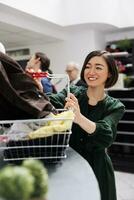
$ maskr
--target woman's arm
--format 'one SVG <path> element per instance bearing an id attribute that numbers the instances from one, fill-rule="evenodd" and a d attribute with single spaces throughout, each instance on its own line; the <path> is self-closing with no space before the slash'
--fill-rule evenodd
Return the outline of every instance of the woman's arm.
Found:
<path id="1" fill-rule="evenodd" d="M 72 93 L 71 95 L 70 93 L 70 98 L 66 98 L 67 102 L 65 106 L 66 108 L 70 108 L 74 110 L 75 116 L 74 122 L 77 124 L 84 130 L 85 134 L 91 135 L 94 139 L 94 145 L 96 145 L 104 148 L 110 146 L 113 142 L 116 136 L 117 125 L 119 121 L 123 115 L 125 108 L 124 110 L 124 105 L 120 102 L 115 100 L 111 105 L 112 105 L 111 107 L 105 116 L 101 119 L 95 122 L 92 121 L 81 114 L 80 111 L 79 105 L 77 100 Z M 87 141 L 88 143 L 88 138 Z"/>
<path id="2" fill-rule="evenodd" d="M 81 114 L 79 115 L 75 114 L 75 118 L 74 122 L 77 124 L 85 131 L 89 134 L 91 134 L 95 132 L 96 128 L 96 123 L 88 119 L 83 115 Z"/>
<path id="3" fill-rule="evenodd" d="M 65 105 L 65 108 L 68 108 L 73 110 L 75 114 L 74 122 L 80 126 L 83 130 L 89 134 L 92 134 L 96 129 L 96 123 L 88 119 L 83 115 L 81 114 L 77 98 L 72 94 L 70 92 L 69 98 L 66 98 L 66 102 L 67 101 Z"/>

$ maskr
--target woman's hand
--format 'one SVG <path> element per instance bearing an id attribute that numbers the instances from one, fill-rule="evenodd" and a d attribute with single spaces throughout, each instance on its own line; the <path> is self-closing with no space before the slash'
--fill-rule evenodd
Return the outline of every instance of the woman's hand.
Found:
<path id="1" fill-rule="evenodd" d="M 36 83 L 36 84 L 41 92 L 43 92 L 43 85 L 42 87 L 41 79 L 37 78 L 33 78 Z"/>
<path id="2" fill-rule="evenodd" d="M 80 111 L 80 109 L 77 98 L 71 93 L 70 92 L 69 97 L 66 98 L 66 103 L 64 108 L 68 109 L 72 109 L 75 115 L 74 122 L 78 124 L 79 124 L 79 122 L 81 119 L 82 115 Z"/>
<path id="3" fill-rule="evenodd" d="M 43 92 L 43 87 L 41 82 L 41 78 L 37 78 L 32 76 L 32 72 L 33 74 L 35 72 L 33 68 L 26 68 L 26 70 L 25 70 L 27 74 L 31 76 L 34 80 L 40 91 Z M 41 72 L 40 70 L 39 72 Z"/>
<path id="4" fill-rule="evenodd" d="M 87 132 L 87 134 L 92 134 L 96 129 L 96 123 L 90 120 L 83 115 L 81 114 L 80 109 L 77 98 L 71 93 L 70 92 L 69 97 L 66 98 L 66 101 L 65 108 L 70 109 L 72 109 L 73 110 L 75 115 L 74 122 L 80 126 L 81 128 Z"/>

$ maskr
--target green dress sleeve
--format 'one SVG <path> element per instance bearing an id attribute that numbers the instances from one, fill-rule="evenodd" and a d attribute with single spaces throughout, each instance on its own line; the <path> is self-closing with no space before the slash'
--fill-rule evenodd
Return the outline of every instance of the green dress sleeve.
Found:
<path id="1" fill-rule="evenodd" d="M 65 100 L 68 94 L 67 93 L 67 88 L 64 89 L 60 92 L 56 94 L 53 94 L 49 96 L 50 101 L 53 105 L 54 107 L 58 109 L 59 108 L 63 109 L 65 105 L 66 100 Z M 74 85 L 70 87 L 70 92 L 74 94 L 78 99 L 79 97 L 79 95 L 83 93 L 82 92 L 86 89 L 84 86 L 76 86 Z"/>
<path id="2" fill-rule="evenodd" d="M 63 89 L 62 91 L 56 94 L 53 94 L 49 96 L 50 101 L 53 105 L 55 108 L 59 109 L 63 109 L 65 104 L 65 99 L 67 95 L 67 89 Z"/>
<path id="3" fill-rule="evenodd" d="M 96 145 L 100 147 L 101 148 L 106 148 L 110 146 L 112 144 L 116 137 L 117 126 L 119 121 L 122 117 L 124 113 L 125 109 L 124 105 L 118 100 L 116 100 L 110 107 L 108 110 L 107 114 L 105 115 L 103 119 L 97 121 L 96 124 L 96 129 L 94 133 L 93 132 L 94 142 L 95 147 Z"/>

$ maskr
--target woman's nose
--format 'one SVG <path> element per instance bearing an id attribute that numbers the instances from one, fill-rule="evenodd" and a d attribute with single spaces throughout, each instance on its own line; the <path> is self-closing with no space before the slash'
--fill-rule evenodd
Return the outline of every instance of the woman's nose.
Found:
<path id="1" fill-rule="evenodd" d="M 90 68 L 89 74 L 90 73 L 91 74 L 95 74 L 95 72 L 96 72 L 94 67 Z"/>

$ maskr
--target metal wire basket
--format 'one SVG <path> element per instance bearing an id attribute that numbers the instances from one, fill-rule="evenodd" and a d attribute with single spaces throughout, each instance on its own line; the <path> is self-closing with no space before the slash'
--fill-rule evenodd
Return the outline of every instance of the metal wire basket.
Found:
<path id="1" fill-rule="evenodd" d="M 56 117 L 56 118 L 50 115 L 46 118 L 40 119 L 16 120 L 12 120 L 0 121 L 0 151 L 3 152 L 3 160 L 5 161 L 18 162 L 23 160 L 32 158 L 33 159 L 40 159 L 46 162 L 57 162 L 64 158 L 66 158 L 66 149 L 68 148 L 71 131 L 71 127 L 73 119 L 71 116 L 71 118 L 66 116 L 60 117 Z M 68 111 L 60 110 L 61 114 Z M 40 130 L 44 130 L 37 134 L 35 133 Z M 67 127 L 63 126 L 63 125 L 67 124 L 68 126 Z M 60 77 L 60 75 L 56 76 L 53 77 Z M 69 86 L 68 88 L 68 94 L 69 92 Z"/>
<path id="2" fill-rule="evenodd" d="M 35 130 L 39 130 L 42 127 L 49 127 L 41 124 L 47 123 L 47 124 L 55 120 L 56 126 L 58 122 L 64 121 L 72 121 L 72 119 L 66 119 L 58 118 L 60 119 L 46 118 L 48 119 L 30 120 L 24 120 L 4 121 L 0 122 L 0 150 L 4 150 L 4 161 L 24 160 L 25 159 L 30 158 L 39 159 L 43 159 L 47 162 L 56 162 L 63 158 L 66 158 L 66 150 L 68 146 L 70 136 L 71 132 L 71 128 L 65 131 L 58 131 L 58 130 L 54 132 L 41 133 L 39 136 L 37 135 L 32 138 L 31 139 L 30 133 L 34 133 Z M 46 134 L 47 136 L 44 135 Z"/>

